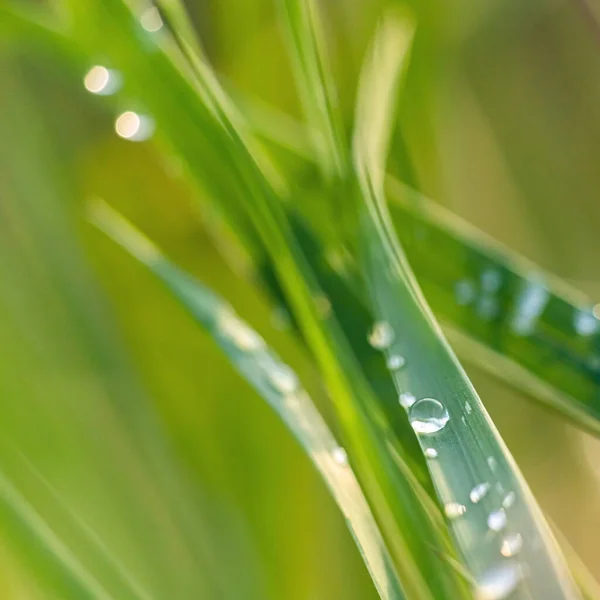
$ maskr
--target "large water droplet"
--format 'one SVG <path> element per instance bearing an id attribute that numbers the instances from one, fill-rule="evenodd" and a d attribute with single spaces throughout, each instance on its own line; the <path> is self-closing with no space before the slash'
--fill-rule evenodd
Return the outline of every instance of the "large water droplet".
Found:
<path id="1" fill-rule="evenodd" d="M 511 491 L 504 497 L 502 504 L 505 509 L 512 507 L 515 501 L 516 497 L 515 493 Z"/>
<path id="2" fill-rule="evenodd" d="M 467 509 L 464 505 L 457 503 L 451 502 L 453 503 L 448 503 L 444 505 L 444 511 L 446 515 L 449 519 L 453 519 L 465 514 Z"/>
<path id="3" fill-rule="evenodd" d="M 575 312 L 574 319 L 574 327 L 577 333 L 584 336 L 588 336 L 594 334 L 600 326 L 600 321 L 593 311 L 583 310 Z"/>
<path id="4" fill-rule="evenodd" d="M 348 462 L 348 458 L 345 449 L 339 446 L 333 450 L 331 454 L 334 461 L 338 464 L 342 466 L 346 466 Z"/>
<path id="5" fill-rule="evenodd" d="M 395 371 L 400 369 L 406 364 L 406 360 L 402 356 L 395 354 L 389 356 L 387 361 L 387 365 L 390 370 Z"/>
<path id="6" fill-rule="evenodd" d="M 519 584 L 522 578 L 522 572 L 517 563 L 511 561 L 494 567 L 485 572 L 478 580 L 475 594 L 476 600 L 503 600 L 509 597 L 515 590 Z"/>
<path id="7" fill-rule="evenodd" d="M 508 535 L 503 539 L 500 552 L 503 556 L 508 558 L 516 556 L 521 550 L 523 545 L 522 536 L 518 533 L 514 533 Z"/>
<path id="8" fill-rule="evenodd" d="M 490 484 L 486 482 L 477 485 L 471 490 L 470 494 L 470 498 L 471 502 L 476 503 L 480 502 L 483 499 L 490 489 Z"/>
<path id="9" fill-rule="evenodd" d="M 390 324 L 384 321 L 382 321 L 374 324 L 374 325 L 368 337 L 369 343 L 376 349 L 380 350 L 388 348 L 394 339 L 394 333 Z"/>
<path id="10" fill-rule="evenodd" d="M 115 70 L 108 69 L 104 66 L 96 65 L 87 72 L 84 78 L 84 86 L 89 92 L 100 95 L 109 95 L 115 93 L 120 88 L 122 81 L 121 75 Z"/>
<path id="11" fill-rule="evenodd" d="M 434 448 L 426 448 L 424 451 L 425 458 L 434 459 L 438 457 L 438 453 L 436 449 Z"/>
<path id="12" fill-rule="evenodd" d="M 409 409 L 416 401 L 416 397 L 412 394 L 408 392 L 404 392 L 399 395 L 399 401 L 401 405 L 402 406 L 406 409 Z"/>
<path id="13" fill-rule="evenodd" d="M 444 429 L 450 418 L 448 412 L 444 405 L 438 400 L 431 398 L 424 398 L 411 405 L 409 413 L 409 419 L 412 426 L 416 433 L 423 434 L 432 434 Z"/>
<path id="14" fill-rule="evenodd" d="M 500 509 L 489 514 L 487 521 L 487 524 L 490 530 L 497 532 L 501 531 L 506 526 L 507 520 L 506 514 L 504 510 Z"/>
<path id="15" fill-rule="evenodd" d="M 147 116 L 136 113 L 132 111 L 126 111 L 118 116 L 115 123 L 115 132 L 121 137 L 130 141 L 140 142 L 149 139 L 152 135 L 154 131 L 154 123 L 153 119 Z"/>

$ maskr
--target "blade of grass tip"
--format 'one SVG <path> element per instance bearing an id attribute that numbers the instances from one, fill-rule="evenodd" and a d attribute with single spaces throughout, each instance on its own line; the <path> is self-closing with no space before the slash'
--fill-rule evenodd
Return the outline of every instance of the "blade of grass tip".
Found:
<path id="1" fill-rule="evenodd" d="M 207 288 L 169 262 L 154 245 L 121 216 L 102 201 L 96 200 L 90 208 L 90 217 L 93 223 L 130 254 L 145 265 L 153 272 L 211 336 L 238 371 L 272 407 L 301 445 L 319 472 L 342 513 L 382 600 L 400 600 L 404 597 L 392 562 L 374 519 L 349 464 L 344 449 L 338 444 L 293 371 L 268 349 L 260 335 L 239 318 L 228 304 Z"/>
<path id="2" fill-rule="evenodd" d="M 297 85 L 310 131 L 313 135 L 313 142 L 318 158 L 318 163 L 327 180 L 343 177 L 347 170 L 348 160 L 348 152 L 343 127 L 335 101 L 336 97 L 334 82 L 328 66 L 325 61 L 324 40 L 317 6 L 315 0 L 276 0 L 284 17 Z"/>
<path id="3" fill-rule="evenodd" d="M 384 196 L 383 182 L 388 135 L 399 77 L 406 55 L 398 52 L 398 40 L 406 36 L 407 26 L 400 22 L 394 27 L 382 26 L 361 75 L 354 143 L 354 157 L 365 207 L 363 221 L 369 283 L 381 330 L 389 338 L 384 351 L 405 357 L 407 367 L 393 375 L 410 421 L 429 460 L 430 471 L 463 559 L 473 577 L 474 594 L 479 599 L 523 598 L 568 599 L 580 597 L 549 528 L 523 479 L 467 377 L 445 340 L 426 303 L 391 226 Z"/>
<path id="4" fill-rule="evenodd" d="M 141 35 L 137 21 L 121 0 L 75 2 L 68 0 L 79 27 L 76 38 L 87 51 L 95 53 L 101 46 L 108 53 L 120 57 L 126 77 L 151 106 L 166 138 L 180 151 L 199 182 L 209 184 L 215 200 L 231 202 L 230 219 L 240 215 L 251 223 L 256 236 L 263 244 L 304 336 L 320 368 L 337 415 L 341 436 L 362 487 L 381 529 L 406 593 L 417 600 L 438 597 L 462 598 L 455 576 L 449 575 L 443 556 L 450 550 L 447 533 L 423 502 L 424 490 L 411 472 L 399 470 L 389 454 L 388 445 L 396 442 L 372 392 L 357 367 L 355 358 L 334 318 L 323 319 L 319 312 L 320 290 L 294 237 L 280 198 L 265 175 L 246 140 L 245 131 L 237 128 L 221 102 L 224 92 L 213 77 L 207 77 L 202 84 L 211 88 L 211 98 L 195 93 L 189 83 L 157 46 Z M 194 151 L 198 134 L 207 142 L 202 162 Z M 230 185 L 231 195 L 225 199 L 220 196 L 224 184 Z M 172 86 L 171 93 L 164 95 L 165 80 Z"/>

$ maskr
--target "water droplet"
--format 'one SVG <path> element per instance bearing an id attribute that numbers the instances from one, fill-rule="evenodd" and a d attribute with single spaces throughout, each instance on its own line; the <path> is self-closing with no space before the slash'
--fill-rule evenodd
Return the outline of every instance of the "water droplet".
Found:
<path id="1" fill-rule="evenodd" d="M 574 319 L 574 327 L 577 333 L 583 336 L 588 336 L 594 334 L 600 326 L 600 321 L 595 315 L 593 311 L 583 310 L 575 312 Z"/>
<path id="2" fill-rule="evenodd" d="M 140 22 L 143 28 L 147 31 L 151 33 L 157 32 L 162 28 L 164 24 L 160 13 L 157 7 L 154 6 L 149 8 L 143 12 L 140 18 Z"/>
<path id="3" fill-rule="evenodd" d="M 444 505 L 444 511 L 447 517 L 451 519 L 456 518 L 465 514 L 467 509 L 464 505 L 457 503 L 448 503 Z"/>
<path id="4" fill-rule="evenodd" d="M 508 558 L 516 556 L 520 552 L 522 548 L 523 543 L 521 535 L 518 533 L 514 533 L 508 535 L 503 539 L 500 552 L 503 556 Z"/>
<path id="5" fill-rule="evenodd" d="M 467 414 L 471 414 L 472 412 L 472 408 L 469 402 L 467 400 L 464 407 Z"/>
<path id="6" fill-rule="evenodd" d="M 504 510 L 500 509 L 489 514 L 487 521 L 488 528 L 493 531 L 498 532 L 502 530 L 506 526 L 507 520 L 506 514 Z"/>
<path id="7" fill-rule="evenodd" d="M 388 357 L 387 365 L 390 370 L 395 371 L 400 369 L 406 364 L 406 360 L 401 356 L 396 354 Z"/>
<path id="8" fill-rule="evenodd" d="M 402 406 L 406 409 L 409 409 L 416 401 L 416 397 L 412 394 L 408 392 L 404 392 L 399 395 L 399 401 L 401 405 Z"/>
<path id="9" fill-rule="evenodd" d="M 389 323 L 383 321 L 375 323 L 368 337 L 369 343 L 376 349 L 380 350 L 388 348 L 394 339 L 394 333 Z"/>
<path id="10" fill-rule="evenodd" d="M 432 434 L 444 429 L 450 418 L 447 410 L 443 404 L 437 400 L 432 398 L 423 398 L 415 403 L 410 407 L 409 418 L 411 424 L 416 433 L 425 434 Z"/>
<path id="11" fill-rule="evenodd" d="M 276 363 L 268 369 L 268 376 L 271 383 L 277 390 L 283 394 L 290 394 L 298 390 L 299 382 L 298 378 L 293 370 L 283 363 Z"/>
<path id="12" fill-rule="evenodd" d="M 117 71 L 109 69 L 103 66 L 96 65 L 87 72 L 84 78 L 84 86 L 89 92 L 100 95 L 109 95 L 115 93 L 121 87 L 122 81 L 122 77 Z"/>
<path id="13" fill-rule="evenodd" d="M 455 285 L 455 294 L 457 303 L 462 306 L 470 304 L 474 299 L 476 295 L 475 285 L 470 280 L 459 280 Z"/>
<path id="14" fill-rule="evenodd" d="M 488 458 L 487 456 L 487 461 L 489 468 L 494 472 L 497 466 L 497 462 L 496 459 L 491 456 L 489 456 Z"/>
<path id="15" fill-rule="evenodd" d="M 515 311 L 511 323 L 513 331 L 518 335 L 522 336 L 529 335 L 534 331 L 537 321 L 543 312 L 550 298 L 550 294 L 539 274 L 535 273 L 530 276 L 529 280 L 524 280 L 521 285 L 521 289 L 518 294 Z"/>
<path id="16" fill-rule="evenodd" d="M 127 111 L 118 116 L 115 123 L 115 129 L 117 134 L 123 138 L 132 141 L 143 141 L 149 139 L 152 135 L 154 131 L 154 122 L 150 117 L 138 114 L 132 111 Z"/>
<path id="17" fill-rule="evenodd" d="M 512 507 L 515 501 L 516 497 L 515 493 L 511 491 L 507 494 L 503 500 L 502 504 L 505 509 Z"/>
<path id="18" fill-rule="evenodd" d="M 490 489 L 490 484 L 486 482 L 477 485 L 471 490 L 470 494 L 470 498 L 471 502 L 476 503 L 480 502 L 486 495 Z"/>
<path id="19" fill-rule="evenodd" d="M 490 320 L 496 317 L 499 311 L 499 304 L 497 299 L 493 296 L 482 296 L 479 300 L 477 304 L 477 312 L 478 316 L 484 320 Z"/>
<path id="20" fill-rule="evenodd" d="M 426 448 L 424 451 L 425 458 L 434 459 L 438 457 L 438 453 L 436 449 L 434 448 Z"/>
<path id="21" fill-rule="evenodd" d="M 338 465 L 345 466 L 347 465 L 348 461 L 347 453 L 343 447 L 337 446 L 332 452 L 332 458 Z"/>
<path id="22" fill-rule="evenodd" d="M 503 600 L 509 597 L 515 590 L 519 584 L 522 578 L 522 573 L 517 563 L 511 561 L 502 565 L 496 566 L 488 570 L 479 579 L 477 583 L 475 596 L 476 600 Z"/>
<path id="23" fill-rule="evenodd" d="M 219 316 L 218 325 L 221 333 L 232 340 L 241 350 L 250 351 L 256 351 L 265 348 L 265 343 L 262 337 L 234 314 L 231 310 L 226 310 Z"/>
<path id="24" fill-rule="evenodd" d="M 493 293 L 497 292 L 500 288 L 502 283 L 502 278 L 501 274 L 498 270 L 492 269 L 486 269 L 481 275 L 481 286 L 484 291 L 488 293 Z"/>

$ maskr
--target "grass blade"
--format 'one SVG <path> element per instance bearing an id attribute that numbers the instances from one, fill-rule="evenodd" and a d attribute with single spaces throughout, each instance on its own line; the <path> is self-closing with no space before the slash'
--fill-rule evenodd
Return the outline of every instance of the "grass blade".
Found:
<path id="1" fill-rule="evenodd" d="M 95 201 L 91 211 L 91 221 L 134 257 L 143 263 L 159 278 L 216 342 L 232 364 L 270 405 L 302 446 L 322 477 L 343 514 L 382 600 L 400 600 L 404 597 L 390 557 L 358 483 L 347 462 L 345 451 L 339 445 L 307 394 L 302 388 L 294 372 L 266 347 L 259 335 L 237 317 L 232 308 L 212 292 L 170 263 L 151 242 L 136 230 L 117 213 L 100 201 Z"/>
<path id="2" fill-rule="evenodd" d="M 422 294 L 392 227 L 384 196 L 384 180 L 386 152 L 398 81 L 405 56 L 395 50 L 398 37 L 394 27 L 384 23 L 378 32 L 371 53 L 361 75 L 354 145 L 354 157 L 365 208 L 363 220 L 366 261 L 374 307 L 386 336 L 385 353 L 405 358 L 406 367 L 394 373 L 395 382 L 425 455 L 430 458 L 430 471 L 464 561 L 473 577 L 474 591 L 477 598 L 534 598 L 563 599 L 580 597 L 556 544 L 529 490 L 467 377 L 444 338 Z"/>

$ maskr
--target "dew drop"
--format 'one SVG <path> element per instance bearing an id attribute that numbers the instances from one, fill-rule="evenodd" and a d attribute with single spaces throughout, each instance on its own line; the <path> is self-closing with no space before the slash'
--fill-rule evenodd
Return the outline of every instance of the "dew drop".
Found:
<path id="1" fill-rule="evenodd" d="M 444 511 L 446 515 L 449 519 L 453 519 L 465 514 L 467 509 L 464 505 L 457 503 L 448 503 L 444 505 Z"/>
<path id="2" fill-rule="evenodd" d="M 507 520 L 506 514 L 504 510 L 500 509 L 489 514 L 487 521 L 488 528 L 493 531 L 498 532 L 502 530 L 506 526 Z"/>
<path id="3" fill-rule="evenodd" d="M 234 314 L 231 310 L 226 310 L 219 316 L 218 325 L 221 333 L 232 340 L 239 349 L 246 351 L 256 351 L 265 348 L 265 343 L 262 337 Z"/>
<path id="4" fill-rule="evenodd" d="M 505 509 L 512 507 L 515 501 L 516 497 L 515 493 L 511 491 L 504 498 L 502 504 Z"/>
<path id="5" fill-rule="evenodd" d="M 487 269 L 482 272 L 481 277 L 481 286 L 484 291 L 488 293 L 493 293 L 497 292 L 500 288 L 502 283 L 502 278 L 501 274 L 498 270 L 492 269 Z"/>
<path id="6" fill-rule="evenodd" d="M 500 306 L 496 297 L 492 296 L 483 296 L 478 301 L 476 310 L 479 317 L 485 320 L 490 320 L 494 319 L 497 315 L 499 311 Z"/>
<path id="7" fill-rule="evenodd" d="M 118 116 L 115 123 L 115 132 L 121 137 L 130 141 L 143 141 L 149 139 L 152 135 L 154 131 L 154 122 L 150 117 L 138 114 L 132 111 L 126 111 Z"/>
<path id="8" fill-rule="evenodd" d="M 583 336 L 588 336 L 594 334 L 600 326 L 600 322 L 599 320 L 593 311 L 583 310 L 575 312 L 574 319 L 574 327 L 577 333 Z"/>
<path id="9" fill-rule="evenodd" d="M 491 456 L 489 456 L 488 458 L 487 456 L 487 461 L 489 468 L 493 471 L 495 471 L 497 466 L 497 462 L 496 459 Z"/>
<path id="10" fill-rule="evenodd" d="M 467 401 L 464 406 L 465 410 L 467 414 L 471 414 L 472 412 L 472 408 L 469 402 Z"/>
<path id="11" fill-rule="evenodd" d="M 120 88 L 122 81 L 122 77 L 117 71 L 109 69 L 103 66 L 96 65 L 87 72 L 84 78 L 84 87 L 90 92 L 99 95 L 109 95 L 115 93 Z"/>
<path id="12" fill-rule="evenodd" d="M 503 539 L 500 552 L 501 552 L 502 556 L 509 558 L 515 556 L 521 551 L 523 543 L 521 535 L 518 533 L 514 533 L 508 535 Z"/>
<path id="13" fill-rule="evenodd" d="M 472 489 L 469 496 L 471 501 L 475 504 L 481 501 L 487 494 L 491 487 L 489 483 L 485 482 L 477 485 Z"/>
<path id="14" fill-rule="evenodd" d="M 374 324 L 374 325 L 368 337 L 368 340 L 372 347 L 376 349 L 381 350 L 388 348 L 394 339 L 394 333 L 389 323 L 382 321 Z"/>
<path id="15" fill-rule="evenodd" d="M 462 306 L 470 304 L 474 299 L 476 295 L 475 287 L 471 281 L 467 280 L 459 280 L 455 285 L 455 290 L 456 302 Z"/>
<path id="16" fill-rule="evenodd" d="M 415 432 L 422 434 L 432 434 L 444 429 L 450 418 L 447 409 L 442 403 L 435 399 L 431 398 L 424 398 L 414 403 L 410 408 L 409 415 L 410 422 Z"/>
<path id="17" fill-rule="evenodd" d="M 438 453 L 436 449 L 434 448 L 426 448 L 424 451 L 425 458 L 434 459 L 438 457 Z"/>
<path id="18" fill-rule="evenodd" d="M 298 390 L 299 382 L 298 378 L 292 369 L 283 363 L 275 363 L 268 371 L 268 377 L 271 383 L 277 390 L 283 394 L 290 394 Z"/>
<path id="19" fill-rule="evenodd" d="M 517 564 L 511 561 L 501 565 L 493 567 L 484 573 L 477 583 L 475 596 L 476 600 L 503 600 L 509 597 L 515 590 L 519 584 L 522 578 L 522 573 Z"/>
<path id="20" fill-rule="evenodd" d="M 412 394 L 408 392 L 404 392 L 399 395 L 399 401 L 402 407 L 406 408 L 404 409 L 409 409 L 416 401 L 416 397 Z"/>
<path id="21" fill-rule="evenodd" d="M 140 22 L 142 26 L 147 32 L 154 33 L 158 31 L 162 28 L 164 24 L 160 13 L 157 7 L 154 6 L 149 8 L 143 12 L 140 18 Z"/>
<path id="22" fill-rule="evenodd" d="M 406 364 L 406 360 L 400 355 L 396 354 L 389 356 L 387 361 L 387 365 L 390 370 L 395 371 L 400 369 Z"/>
<path id="23" fill-rule="evenodd" d="M 348 459 L 346 450 L 340 446 L 338 446 L 331 452 L 333 460 L 339 465 L 342 466 L 346 466 L 348 462 Z"/>

